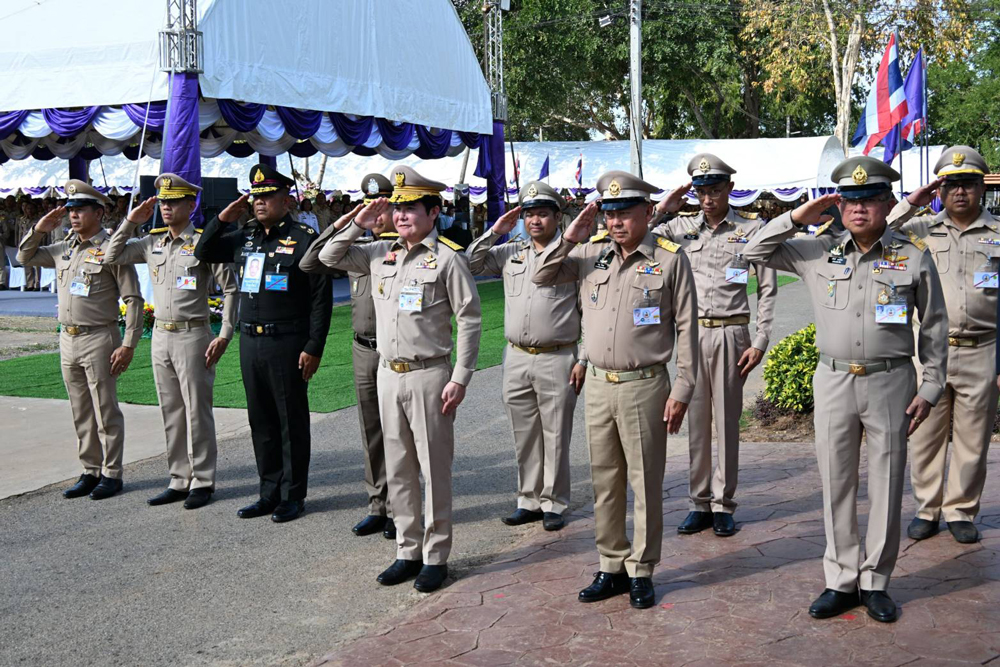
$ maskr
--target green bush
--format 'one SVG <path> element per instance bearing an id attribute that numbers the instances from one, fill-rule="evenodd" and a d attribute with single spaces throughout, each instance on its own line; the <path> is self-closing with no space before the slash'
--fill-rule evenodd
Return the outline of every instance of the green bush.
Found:
<path id="1" fill-rule="evenodd" d="M 819 358 L 819 353 L 815 343 L 816 331 L 814 323 L 809 326 L 784 338 L 773 347 L 764 366 L 763 375 L 765 382 L 764 396 L 778 407 L 788 409 L 798 413 L 806 413 L 812 410 L 814 403 L 812 380 Z"/>

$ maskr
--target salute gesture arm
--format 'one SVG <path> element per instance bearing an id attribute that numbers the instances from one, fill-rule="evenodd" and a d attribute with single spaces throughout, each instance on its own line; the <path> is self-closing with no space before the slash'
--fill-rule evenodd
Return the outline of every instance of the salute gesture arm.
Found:
<path id="1" fill-rule="evenodd" d="M 908 195 L 905 199 L 912 205 L 918 207 L 930 205 L 937 193 L 938 188 L 944 183 L 945 178 L 939 178 L 915 190 Z"/>
<path id="2" fill-rule="evenodd" d="M 143 224 L 149 220 L 152 216 L 154 209 L 157 204 L 157 199 L 154 197 L 150 197 L 129 212 L 126 219 L 128 223 L 136 225 Z"/>
<path id="3" fill-rule="evenodd" d="M 510 233 L 514 228 L 519 220 L 522 209 L 520 206 L 516 206 L 499 217 L 490 229 L 491 233 L 498 236 Z"/>
<path id="4" fill-rule="evenodd" d="M 833 205 L 838 205 L 841 200 L 841 195 L 837 194 L 828 194 L 816 198 L 809 201 L 791 212 L 791 219 L 794 224 L 798 226 L 814 225 L 822 223 L 830 219 L 830 215 L 824 215 L 824 211 Z"/>
<path id="5" fill-rule="evenodd" d="M 66 210 L 65 206 L 60 206 L 50 211 L 39 220 L 34 226 L 35 231 L 44 234 L 55 230 L 61 222 Z"/>
<path id="6" fill-rule="evenodd" d="M 348 215 L 352 215 L 355 224 L 365 230 L 371 230 L 377 225 L 380 215 L 389 208 L 389 201 L 385 198 L 379 198 L 374 200 L 358 212 L 358 207 Z"/>
<path id="7" fill-rule="evenodd" d="M 236 200 L 227 206 L 218 216 L 219 221 L 226 224 L 236 222 L 246 207 L 246 204 L 249 198 L 250 194 L 243 194 Z"/>
<path id="8" fill-rule="evenodd" d="M 668 196 L 656 204 L 654 208 L 654 216 L 650 223 L 652 227 L 659 219 L 668 214 L 675 213 L 681 209 L 685 202 L 684 200 L 685 196 L 690 190 L 692 183 L 690 181 L 670 192 Z"/>
<path id="9" fill-rule="evenodd" d="M 563 234 L 563 238 L 567 241 L 573 243 L 582 243 L 588 240 L 592 233 L 593 228 L 599 205 L 598 201 L 594 201 L 587 205 L 567 228 Z"/>

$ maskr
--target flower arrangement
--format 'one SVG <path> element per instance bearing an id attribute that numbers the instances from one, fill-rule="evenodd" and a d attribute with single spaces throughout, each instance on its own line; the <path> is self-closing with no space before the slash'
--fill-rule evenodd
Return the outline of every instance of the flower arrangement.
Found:
<path id="1" fill-rule="evenodd" d="M 222 324 L 223 298 L 208 298 L 209 312 L 209 322 L 213 331 L 217 333 Z M 155 324 L 155 308 L 153 304 L 145 303 L 143 307 L 143 318 L 142 322 L 144 339 L 150 337 Z M 126 306 L 120 303 L 118 320 L 119 328 L 124 332 L 126 321 L 125 317 L 126 313 Z"/>

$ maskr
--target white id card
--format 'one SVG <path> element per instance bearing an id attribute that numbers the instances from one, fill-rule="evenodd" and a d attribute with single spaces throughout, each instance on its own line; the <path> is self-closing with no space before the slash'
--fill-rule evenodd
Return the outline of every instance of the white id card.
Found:
<path id="1" fill-rule="evenodd" d="M 265 253 L 250 253 L 246 257 L 242 278 L 241 291 L 247 293 L 255 293 L 259 292 L 264 272 Z"/>
<path id="2" fill-rule="evenodd" d="M 657 305 L 653 307 L 638 307 L 633 309 L 633 320 L 635 326 L 642 326 L 655 325 L 660 323 L 660 309 Z"/>
<path id="3" fill-rule="evenodd" d="M 78 276 L 71 282 L 70 289 L 70 293 L 72 296 L 83 297 L 88 297 L 91 286 L 82 276 Z"/>
<path id="4" fill-rule="evenodd" d="M 399 298 L 399 310 L 403 311 L 420 312 L 422 309 L 422 287 L 414 285 L 402 287 Z"/>
<path id="5" fill-rule="evenodd" d="M 907 324 L 907 305 L 904 303 L 891 303 L 886 305 L 876 305 L 876 323 L 881 324 Z"/>
<path id="6" fill-rule="evenodd" d="M 977 289 L 995 289 L 1000 287 L 1000 280 L 998 280 L 998 272 L 975 271 L 974 274 L 974 287 Z"/>
<path id="7" fill-rule="evenodd" d="M 176 288 L 180 290 L 192 291 L 197 289 L 197 276 L 184 275 L 186 276 L 178 276 L 176 279 Z"/>
<path id="8" fill-rule="evenodd" d="M 726 283 L 743 284 L 748 284 L 749 268 L 726 267 Z"/>

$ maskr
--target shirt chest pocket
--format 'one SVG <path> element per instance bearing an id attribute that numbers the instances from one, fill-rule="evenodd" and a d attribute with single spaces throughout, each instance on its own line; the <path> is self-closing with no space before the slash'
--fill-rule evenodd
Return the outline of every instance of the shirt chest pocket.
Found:
<path id="1" fill-rule="evenodd" d="M 610 285 L 609 281 L 610 275 L 610 270 L 604 270 L 596 269 L 587 276 L 583 282 L 582 298 L 583 304 L 586 308 L 595 309 L 603 309 L 606 305 L 609 297 Z"/>
<path id="2" fill-rule="evenodd" d="M 416 275 L 410 282 L 412 285 L 415 280 L 417 286 L 421 288 L 423 303 L 425 307 L 434 305 L 445 298 L 446 295 L 445 290 L 438 285 L 438 280 L 439 274 L 438 270 L 421 269 L 416 271 Z"/>
<path id="3" fill-rule="evenodd" d="M 369 283 L 370 279 L 368 275 L 360 274 L 362 275 L 354 275 L 350 276 L 351 296 L 356 298 L 365 294 L 365 293 L 369 288 Z"/>
<path id="4" fill-rule="evenodd" d="M 374 299 L 389 299 L 394 283 L 397 279 L 397 270 L 395 266 L 389 265 L 381 265 L 372 273 L 372 295 Z"/>
<path id="5" fill-rule="evenodd" d="M 702 265 L 703 259 L 707 252 L 704 239 L 701 238 L 691 241 L 682 248 L 687 255 L 693 271 L 697 271 Z"/>
<path id="6" fill-rule="evenodd" d="M 526 265 L 523 263 L 515 263 L 509 260 L 504 267 L 503 273 L 504 285 L 504 289 L 507 296 L 518 296 L 523 292 L 526 273 Z"/>
<path id="7" fill-rule="evenodd" d="M 80 272 L 83 276 L 86 283 L 89 284 L 91 292 L 100 290 L 104 279 L 103 274 L 103 265 L 94 263 L 85 262 L 81 264 Z"/>
<path id="8" fill-rule="evenodd" d="M 939 274 L 945 274 L 951 269 L 951 250 L 952 246 L 950 238 L 944 237 L 928 237 L 927 242 L 929 249 L 932 253 L 934 262 Z"/>
<path id="9" fill-rule="evenodd" d="M 819 304 L 826 308 L 837 310 L 844 310 L 849 302 L 853 271 L 851 267 L 843 265 L 830 264 L 824 265 L 817 269 L 817 293 L 815 298 Z"/>
<path id="10" fill-rule="evenodd" d="M 649 275 L 643 275 L 636 275 L 631 286 L 632 288 L 629 295 L 630 301 L 622 307 L 636 308 L 659 307 L 663 296 L 663 291 L 664 287 L 663 276 Z"/>
<path id="11" fill-rule="evenodd" d="M 891 271 L 873 275 L 874 287 L 872 297 L 872 307 L 904 302 L 909 306 L 914 303 L 913 293 L 915 285 L 912 275 Z"/>
<path id="12" fill-rule="evenodd" d="M 162 284 L 166 279 L 168 271 L 167 262 L 168 257 L 166 252 L 153 254 L 152 253 L 148 266 L 151 279 L 156 284 Z"/>

